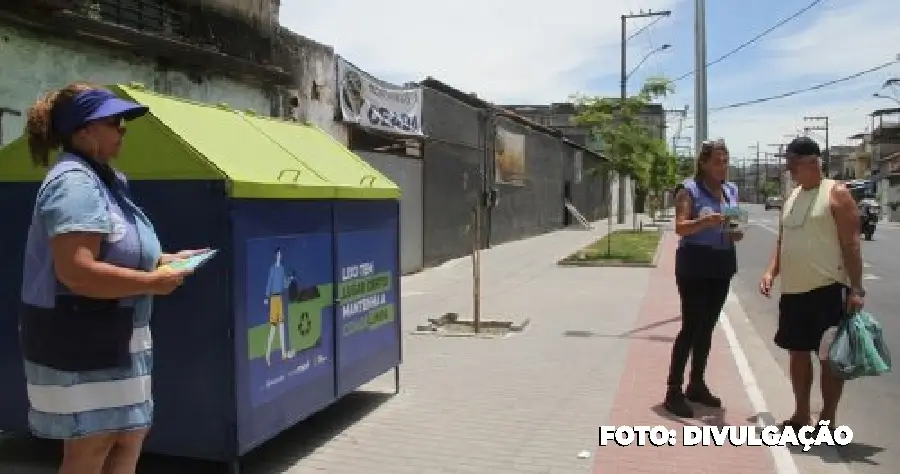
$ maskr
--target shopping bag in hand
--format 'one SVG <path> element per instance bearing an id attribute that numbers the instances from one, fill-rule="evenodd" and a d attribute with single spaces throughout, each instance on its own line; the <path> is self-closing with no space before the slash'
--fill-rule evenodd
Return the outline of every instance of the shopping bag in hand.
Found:
<path id="1" fill-rule="evenodd" d="M 859 377 L 883 375 L 891 371 L 891 360 L 889 351 L 883 337 L 883 332 L 881 326 L 869 312 L 859 311 L 843 321 L 838 328 L 835 338 L 829 349 L 827 361 L 833 372 L 844 380 L 851 380 Z"/>

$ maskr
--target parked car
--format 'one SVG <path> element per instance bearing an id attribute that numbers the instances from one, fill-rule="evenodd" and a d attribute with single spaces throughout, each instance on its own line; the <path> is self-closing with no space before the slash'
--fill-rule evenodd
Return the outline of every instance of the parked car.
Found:
<path id="1" fill-rule="evenodd" d="M 779 196 L 769 196 L 765 201 L 764 208 L 765 206 L 765 210 L 769 210 L 775 208 L 782 209 L 783 205 L 783 199 Z"/>

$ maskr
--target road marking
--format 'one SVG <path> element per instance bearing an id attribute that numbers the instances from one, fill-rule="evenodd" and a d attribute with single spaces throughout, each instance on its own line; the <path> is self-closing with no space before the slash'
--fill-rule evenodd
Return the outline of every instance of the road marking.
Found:
<path id="1" fill-rule="evenodd" d="M 878 280 L 881 278 L 877 276 L 872 274 L 864 274 L 862 278 L 864 279 L 862 280 Z"/>
<path id="2" fill-rule="evenodd" d="M 722 327 L 742 381 L 751 404 L 756 413 L 769 413 L 765 400 L 757 383 L 756 378 L 736 335 L 726 313 L 722 311 L 720 319 Z M 770 446 L 770 450 L 773 456 L 777 474 L 800 474 L 789 450 L 784 446 Z M 765 426 L 762 417 L 757 416 L 757 424 L 761 427 Z M 735 295 L 730 292 L 729 299 L 736 299 Z"/>
<path id="3" fill-rule="evenodd" d="M 777 235 L 778 234 L 778 230 L 765 224 L 759 223 L 756 224 L 756 225 L 767 230 L 772 233 Z"/>

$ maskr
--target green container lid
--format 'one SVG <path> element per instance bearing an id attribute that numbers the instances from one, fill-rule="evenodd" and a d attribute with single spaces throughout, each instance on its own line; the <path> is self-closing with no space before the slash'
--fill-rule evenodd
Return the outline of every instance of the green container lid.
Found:
<path id="1" fill-rule="evenodd" d="M 238 198 L 288 199 L 399 199 L 399 187 L 325 132 L 315 126 L 260 117 L 231 109 L 225 104 L 212 105 L 199 103 L 147 91 L 140 85 L 118 85 L 109 88 L 118 95 L 150 107 L 150 113 L 128 124 L 127 137 L 115 166 L 133 180 L 227 180 L 230 197 Z M 0 182 L 40 181 L 45 172 L 30 163 L 25 137 L 21 137 L 0 151 Z"/>

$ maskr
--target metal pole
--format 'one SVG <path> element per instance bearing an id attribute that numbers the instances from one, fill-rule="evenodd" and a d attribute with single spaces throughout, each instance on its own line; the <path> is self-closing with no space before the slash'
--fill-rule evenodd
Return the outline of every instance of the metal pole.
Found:
<path id="1" fill-rule="evenodd" d="M 757 142 L 756 147 L 756 173 L 754 183 L 754 191 L 756 195 L 757 203 L 761 203 L 760 182 L 760 153 L 759 142 Z"/>
<path id="2" fill-rule="evenodd" d="M 625 103 L 626 95 L 626 69 L 627 65 L 626 54 L 626 27 L 627 15 L 621 15 L 621 47 L 620 94 L 619 114 L 621 115 Z M 618 190 L 617 223 L 623 225 L 625 218 L 625 208 L 627 177 L 622 173 L 617 170 Z"/>
<path id="3" fill-rule="evenodd" d="M 705 0 L 695 0 L 695 113 L 695 150 L 700 150 L 703 142 L 708 138 L 707 99 L 706 56 Z"/>
<path id="4" fill-rule="evenodd" d="M 830 163 L 830 156 L 829 133 L 829 117 L 824 117 L 825 127 L 825 152 L 826 158 L 824 161 L 824 171 L 825 177 L 829 177 Z"/>
<path id="5" fill-rule="evenodd" d="M 480 238 L 481 202 L 477 202 L 474 208 L 473 217 L 473 249 L 472 256 L 473 278 L 473 327 L 475 334 L 480 332 L 480 262 Z"/>

